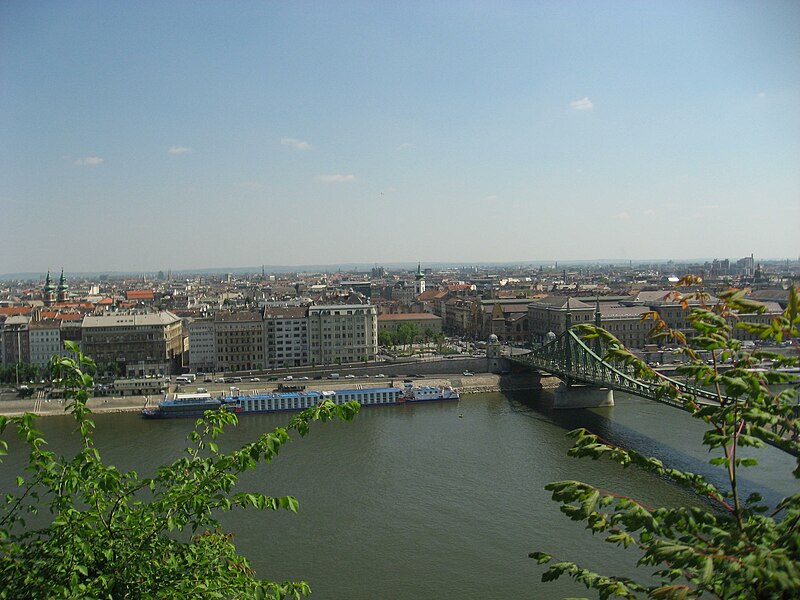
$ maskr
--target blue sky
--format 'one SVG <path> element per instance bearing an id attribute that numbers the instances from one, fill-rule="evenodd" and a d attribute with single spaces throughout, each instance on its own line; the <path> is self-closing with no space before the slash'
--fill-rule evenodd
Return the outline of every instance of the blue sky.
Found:
<path id="1" fill-rule="evenodd" d="M 694 1 L 686 2 L 40 2 L 0 2 L 0 220 L 4 221 L 0 273 L 27 271 L 149 270 L 276 264 L 513 261 L 719 257 L 798 257 L 800 248 L 800 2 Z"/>

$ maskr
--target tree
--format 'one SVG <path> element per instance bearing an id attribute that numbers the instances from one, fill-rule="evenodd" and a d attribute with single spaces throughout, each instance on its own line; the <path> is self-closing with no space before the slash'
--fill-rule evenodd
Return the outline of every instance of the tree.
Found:
<path id="1" fill-rule="evenodd" d="M 418 326 L 414 323 L 402 323 L 397 329 L 397 338 L 400 343 L 407 345 L 411 345 L 418 336 Z"/>
<path id="2" fill-rule="evenodd" d="M 640 566 L 654 567 L 655 583 L 642 583 L 626 578 L 603 576 L 566 561 L 553 563 L 541 578 L 546 582 L 567 575 L 600 592 L 600 597 L 681 599 L 685 598 L 756 599 L 800 597 L 800 492 L 769 507 L 756 492 L 742 499 L 737 479 L 740 469 L 756 466 L 757 460 L 742 454 L 749 447 L 762 447 L 766 441 L 798 457 L 798 466 L 790 476 L 800 479 L 800 429 L 798 425 L 798 391 L 796 387 L 775 388 L 798 382 L 798 376 L 787 373 L 782 367 L 798 367 L 798 357 L 776 354 L 757 349 L 747 349 L 731 335 L 733 325 L 758 335 L 761 340 L 797 338 L 800 321 L 800 299 L 795 288 L 790 289 L 787 310 L 770 324 L 753 324 L 737 320 L 740 314 L 763 312 L 763 306 L 747 298 L 744 290 L 728 290 L 712 306 L 706 293 L 677 295 L 687 310 L 689 297 L 700 301 L 700 306 L 691 310 L 688 319 L 696 333 L 689 341 L 681 332 L 671 330 L 655 312 L 645 316 L 654 320 L 653 337 L 678 343 L 691 361 L 678 372 L 716 393 L 718 405 L 701 405 L 689 396 L 682 396 L 670 383 L 623 347 L 611 334 L 596 326 L 580 325 L 584 338 L 603 337 L 609 346 L 609 357 L 619 359 L 642 377 L 657 382 L 662 393 L 684 400 L 687 410 L 710 426 L 702 439 L 713 455 L 709 462 L 725 471 L 726 486 L 721 490 L 700 475 L 669 468 L 656 459 L 614 446 L 583 429 L 570 432 L 576 442 L 569 453 L 575 457 L 608 458 L 626 467 L 634 466 L 691 490 L 707 501 L 707 507 L 655 508 L 578 481 L 557 481 L 546 486 L 569 519 L 585 522 L 587 529 L 604 535 L 607 542 L 626 548 L 633 547 L 641 553 Z M 544 565 L 553 561 L 551 555 L 537 551 L 530 555 Z M 696 278 L 685 278 L 683 285 L 698 284 Z M 702 361 L 700 352 L 707 352 L 711 359 Z M 730 369 L 719 368 L 730 359 Z"/>
<path id="3" fill-rule="evenodd" d="M 338 406 L 326 401 L 293 417 L 287 428 L 278 428 L 232 452 L 221 452 L 216 441 L 226 428 L 236 424 L 236 416 L 226 411 L 209 411 L 197 421 L 184 456 L 170 464 L 159 467 L 152 477 L 141 477 L 135 472 L 121 472 L 113 466 L 104 464 L 92 438 L 94 424 L 86 404 L 94 363 L 68 343 L 76 358 L 53 357 L 54 376 L 65 389 L 68 409 L 76 421 L 82 449 L 70 458 L 48 451 L 45 438 L 34 427 L 34 415 L 0 419 L 0 433 L 13 424 L 30 451 L 26 476 L 17 477 L 18 492 L 6 495 L 0 510 L 0 598 L 234 598 L 298 598 L 311 590 L 304 582 L 276 583 L 257 579 L 247 559 L 237 553 L 231 535 L 221 531 L 218 515 L 235 507 L 298 511 L 298 501 L 291 496 L 273 497 L 259 493 L 233 492 L 240 474 L 276 457 L 281 447 L 289 441 L 289 431 L 306 436 L 312 421 L 351 420 L 359 407 L 353 402 Z M 36 530 L 25 527 L 30 514 L 48 518 L 48 524 Z M 6 454 L 7 444 L 0 438 L 0 453 Z"/>
<path id="4" fill-rule="evenodd" d="M 389 330 L 384 330 L 379 332 L 378 337 L 378 341 L 381 346 L 393 346 L 396 342 L 396 337 L 395 333 Z"/>

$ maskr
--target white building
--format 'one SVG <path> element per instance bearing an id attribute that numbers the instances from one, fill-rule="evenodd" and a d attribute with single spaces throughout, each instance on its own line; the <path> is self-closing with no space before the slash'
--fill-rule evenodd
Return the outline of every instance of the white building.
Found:
<path id="1" fill-rule="evenodd" d="M 61 336 L 61 324 L 59 320 L 51 319 L 46 319 L 38 321 L 32 321 L 29 325 L 30 355 L 30 360 L 31 364 L 43 369 L 49 364 L 50 360 L 53 355 L 63 356 L 65 353 Z"/>
<path id="2" fill-rule="evenodd" d="M 212 318 L 191 320 L 188 324 L 189 362 L 189 367 L 191 371 L 196 372 L 211 371 L 215 369 L 217 360 L 216 355 L 216 343 L 214 322 Z"/>
<path id="3" fill-rule="evenodd" d="M 265 309 L 263 314 L 264 340 L 264 352 L 268 368 L 280 368 L 309 365 L 308 322 L 306 307 L 286 307 L 270 307 Z"/>

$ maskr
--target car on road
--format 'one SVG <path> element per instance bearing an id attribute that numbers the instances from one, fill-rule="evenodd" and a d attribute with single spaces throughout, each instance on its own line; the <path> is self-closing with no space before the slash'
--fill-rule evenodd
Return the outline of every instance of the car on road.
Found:
<path id="1" fill-rule="evenodd" d="M 210 378 L 206 378 L 202 381 L 205 383 L 213 383 L 213 382 L 212 378 L 208 377 Z"/>
<path id="2" fill-rule="evenodd" d="M 284 381 L 292 381 L 294 379 L 292 375 L 288 375 L 284 377 Z"/>
<path id="3" fill-rule="evenodd" d="M 344 376 L 346 377 L 344 378 L 351 379 L 355 378 L 355 375 L 352 374 L 348 374 Z"/>
<path id="4" fill-rule="evenodd" d="M 380 373 L 375 375 L 375 378 L 386 378 L 386 375 L 382 373 Z"/>
<path id="5" fill-rule="evenodd" d="M 249 381 L 254 382 L 260 382 L 260 378 L 256 377 L 251 377 Z"/>
<path id="6" fill-rule="evenodd" d="M 474 376 L 474 373 L 468 370 L 465 370 L 463 373 L 464 376 Z"/>

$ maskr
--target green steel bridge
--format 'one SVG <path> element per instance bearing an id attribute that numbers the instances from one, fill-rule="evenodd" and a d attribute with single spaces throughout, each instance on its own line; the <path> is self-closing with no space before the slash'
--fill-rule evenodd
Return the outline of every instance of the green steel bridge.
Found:
<path id="1" fill-rule="evenodd" d="M 596 388 L 604 388 L 636 395 L 688 411 L 687 399 L 692 399 L 696 404 L 719 405 L 719 398 L 715 393 L 666 376 L 662 374 L 650 381 L 638 379 L 632 367 L 621 362 L 607 359 L 608 344 L 600 338 L 584 341 L 572 327 L 568 318 L 566 331 L 548 343 L 528 354 L 511 356 L 510 360 L 514 363 L 547 373 L 559 378 L 568 386 L 575 384 Z M 784 425 L 773 429 L 773 433 L 784 439 L 800 436 L 797 421 L 791 431 Z M 676 397 L 664 393 L 663 387 L 665 383 L 682 393 Z M 761 437 L 765 442 L 797 455 L 797 451 L 782 446 L 774 441 Z"/>
<path id="2" fill-rule="evenodd" d="M 637 378 L 631 366 L 604 358 L 609 347 L 599 338 L 592 340 L 592 347 L 571 328 L 557 338 L 528 354 L 511 357 L 512 362 L 546 372 L 564 381 L 567 385 L 578 384 L 621 391 L 667 404 L 685 410 L 685 399 L 671 397 L 664 394 L 658 383 L 666 381 L 681 392 L 694 398 L 697 403 L 718 404 L 718 399 L 715 393 L 691 386 L 686 383 L 661 375 L 659 381 L 643 381 Z"/>

